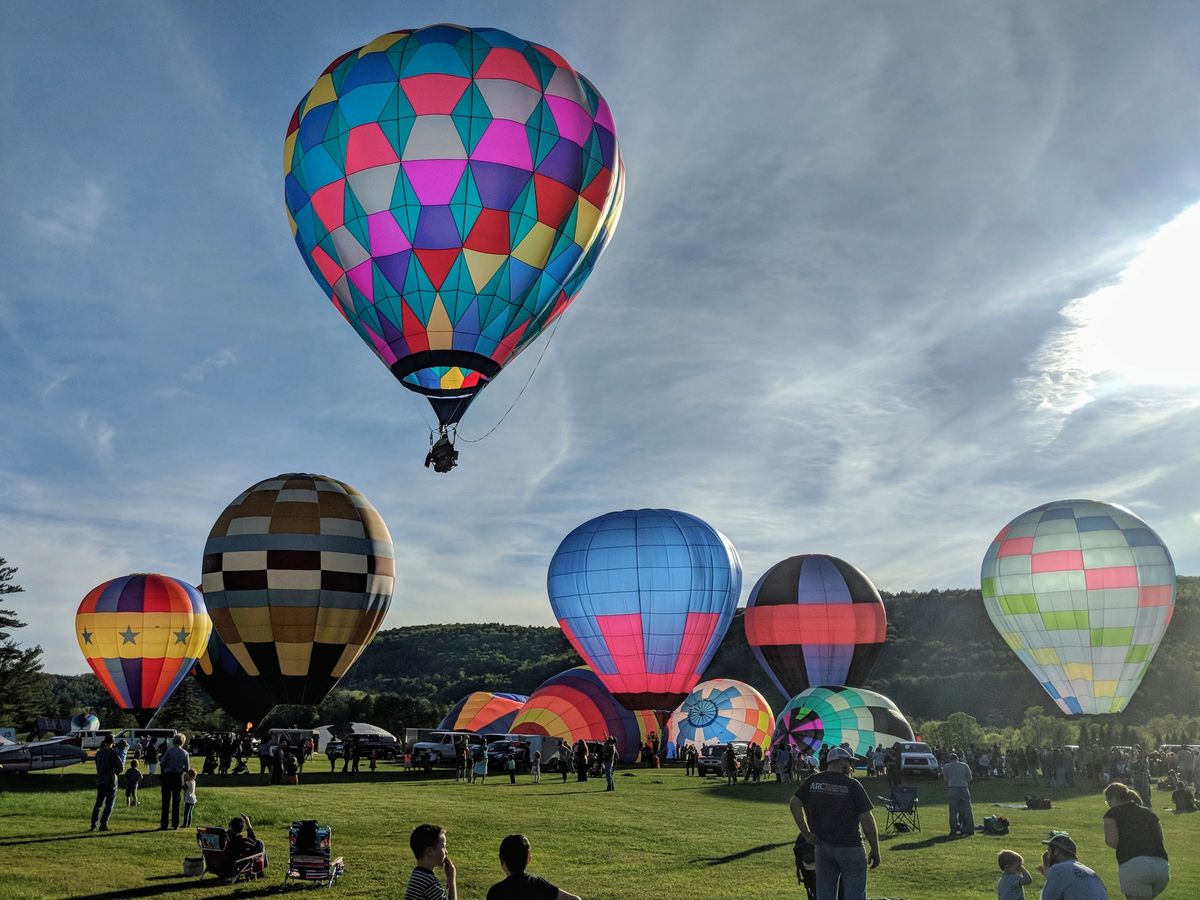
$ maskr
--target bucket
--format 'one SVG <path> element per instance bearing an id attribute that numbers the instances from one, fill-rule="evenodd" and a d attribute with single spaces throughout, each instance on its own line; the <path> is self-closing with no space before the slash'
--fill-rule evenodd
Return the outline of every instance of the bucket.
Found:
<path id="1" fill-rule="evenodd" d="M 197 856 L 193 857 L 185 857 L 183 861 L 183 875 L 199 877 L 205 873 L 205 864 L 203 856 Z"/>

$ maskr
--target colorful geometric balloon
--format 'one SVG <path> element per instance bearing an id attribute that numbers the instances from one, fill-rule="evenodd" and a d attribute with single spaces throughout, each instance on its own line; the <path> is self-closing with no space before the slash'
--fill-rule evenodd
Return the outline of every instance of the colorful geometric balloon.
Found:
<path id="1" fill-rule="evenodd" d="M 739 741 L 768 746 L 774 729 L 774 715 L 766 699 L 753 687 L 741 681 L 720 678 L 704 681 L 696 686 L 670 718 L 668 727 L 669 745 L 676 755 L 679 748 L 690 745 L 700 748 L 708 744 Z"/>
<path id="2" fill-rule="evenodd" d="M 579 666 L 553 676 L 535 690 L 516 717 L 511 728 L 512 733 L 558 737 L 573 743 L 581 739 L 603 741 L 610 735 L 616 738 L 620 760 L 627 762 L 635 761 L 648 736 L 659 731 L 655 716 L 648 712 L 632 712 L 618 703 L 589 666 Z"/>
<path id="3" fill-rule="evenodd" d="M 561 543 L 550 563 L 547 585 L 552 609 L 566 637 L 622 705 L 630 709 L 673 711 L 696 685 L 731 623 L 741 589 L 741 565 L 735 548 L 723 534 L 696 516 L 670 510 L 642 509 L 608 513 L 577 526 Z"/>
<path id="4" fill-rule="evenodd" d="M 100 724 L 100 720 L 93 714 L 89 713 L 87 714 L 78 714 L 71 717 L 71 727 L 72 731 L 89 731 L 93 732 L 99 730 Z"/>
<path id="5" fill-rule="evenodd" d="M 374 636 L 386 615 L 394 587 L 393 545 L 385 523 L 367 499 L 350 485 L 319 474 L 285 474 L 254 484 L 231 502 L 214 524 L 203 552 L 203 594 L 221 641 L 249 676 L 261 676 L 272 698 L 278 703 L 317 704 L 338 683 Z"/>
<path id="6" fill-rule="evenodd" d="M 437 726 L 439 730 L 503 733 L 509 731 L 516 716 L 528 699 L 527 695 L 477 691 L 462 697 Z"/>
<path id="7" fill-rule="evenodd" d="M 248 675 L 214 629 L 203 652 L 192 669 L 192 673 L 198 684 L 211 699 L 247 731 L 262 721 L 276 704 L 262 677 Z"/>
<path id="8" fill-rule="evenodd" d="M 879 745 L 890 748 L 894 743 L 914 741 L 914 733 L 910 725 L 892 701 L 882 695 L 859 688 L 839 687 L 814 687 L 806 690 L 791 699 L 777 719 L 772 743 L 783 741 L 814 754 L 819 753 L 822 744 L 832 747 L 846 743 L 854 753 L 860 756 Z"/>
<path id="9" fill-rule="evenodd" d="M 426 396 L 444 426 L 457 422 L 475 395 L 563 312 L 579 292 L 611 236 L 620 213 L 624 178 L 611 111 L 594 86 L 554 51 L 499 30 L 443 25 L 389 33 L 339 57 L 325 70 L 294 111 L 284 146 L 285 200 L 295 241 L 315 280 L 360 337 L 406 388 Z"/>
<path id="10" fill-rule="evenodd" d="M 202 594 L 185 582 L 160 574 L 134 574 L 113 579 L 92 589 L 79 605 L 74 629 L 86 661 L 119 707 L 132 713 L 140 724 L 145 726 L 190 670 L 208 640 L 212 625 Z"/>
<path id="11" fill-rule="evenodd" d="M 775 565 L 760 578 L 750 594 L 745 615 L 746 638 L 757 660 L 783 695 L 790 697 L 811 686 L 836 685 L 862 686 L 881 650 L 886 637 L 886 612 L 878 590 L 862 572 L 839 558 L 817 554 L 794 556 Z"/>
<path id="12" fill-rule="evenodd" d="M 1064 500 L 1043 504 L 1013 519 L 995 538 L 983 560 L 981 575 L 984 606 L 996 629 L 1064 713 L 1090 715 L 1122 712 L 1137 689 L 1172 618 L 1175 603 L 1176 573 L 1168 548 L 1147 524 L 1124 507 L 1090 500 Z"/>

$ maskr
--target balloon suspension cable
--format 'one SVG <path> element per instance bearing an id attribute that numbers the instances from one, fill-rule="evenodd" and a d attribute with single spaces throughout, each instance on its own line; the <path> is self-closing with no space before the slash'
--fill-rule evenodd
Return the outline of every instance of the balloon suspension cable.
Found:
<path id="1" fill-rule="evenodd" d="M 526 381 L 510 405 L 497 422 L 487 431 L 476 438 L 460 438 L 465 443 L 477 443 L 486 438 L 499 427 L 512 411 L 521 399 L 537 371 L 557 331 L 558 326 L 562 319 L 561 314 L 555 321 L 549 335 L 543 345 L 537 360 Z"/>

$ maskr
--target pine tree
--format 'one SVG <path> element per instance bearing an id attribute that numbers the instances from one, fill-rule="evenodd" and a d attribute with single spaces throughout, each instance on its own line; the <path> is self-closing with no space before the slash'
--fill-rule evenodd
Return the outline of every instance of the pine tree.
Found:
<path id="1" fill-rule="evenodd" d="M 198 695 L 194 679 L 189 676 L 183 679 L 156 715 L 152 723 L 152 727 L 173 727 L 178 730 L 187 733 L 193 730 L 205 712 L 203 703 Z"/>
<path id="2" fill-rule="evenodd" d="M 23 729 L 41 712 L 45 702 L 41 676 L 41 659 L 42 649 L 38 646 L 23 649 L 11 636 L 10 631 L 26 626 L 12 611 L 3 608 L 6 596 L 23 592 L 23 588 L 12 581 L 17 569 L 0 556 L 0 724 L 15 725 Z"/>

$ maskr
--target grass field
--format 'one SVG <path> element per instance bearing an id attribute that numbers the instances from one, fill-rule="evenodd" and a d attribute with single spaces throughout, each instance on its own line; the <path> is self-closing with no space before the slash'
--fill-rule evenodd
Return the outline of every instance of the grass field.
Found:
<path id="1" fill-rule="evenodd" d="M 109 834 L 86 831 L 94 794 L 93 778 L 82 769 L 0 778 L 0 897 L 171 897 L 260 896 L 277 891 L 286 857 L 286 827 L 294 818 L 317 817 L 332 826 L 335 853 L 346 856 L 347 872 L 334 891 L 345 897 L 400 897 L 413 862 L 406 840 L 413 825 L 429 820 L 447 827 L 450 853 L 458 868 L 460 897 L 481 898 L 500 875 L 495 853 L 501 836 L 522 830 L 533 842 L 533 871 L 586 898 L 768 898 L 803 896 L 793 877 L 792 844 L 796 830 L 786 806 L 793 786 L 773 784 L 725 786 L 724 779 L 686 777 L 680 769 L 625 770 L 614 793 L 604 793 L 602 779 L 581 784 L 551 775 L 535 786 L 523 775 L 513 787 L 503 775 L 473 786 L 448 779 L 405 776 L 389 763 L 374 775 L 336 776 L 311 765 L 299 787 L 262 785 L 258 776 L 200 780 L 195 824 L 225 824 L 235 813 L 248 812 L 272 859 L 267 880 L 234 888 L 181 876 L 183 856 L 196 855 L 194 831 L 158 832 L 158 786 L 142 787 L 142 807 L 127 809 L 120 791 Z M 1020 801 L 1027 793 L 1047 791 L 1017 782 L 992 781 L 974 786 L 976 821 L 998 811 L 1013 822 L 1009 836 L 947 840 L 945 790 L 935 782 L 920 782 L 923 831 L 882 839 L 882 866 L 870 875 L 868 896 L 931 900 L 965 900 L 995 897 L 995 854 L 1005 846 L 1023 853 L 1031 872 L 1041 853 L 1039 842 L 1052 827 L 1071 831 L 1080 846 L 1081 860 L 1099 870 L 1115 900 L 1119 897 L 1113 853 L 1103 845 L 1101 818 L 1105 808 L 1098 790 L 1055 795 L 1052 811 L 993 809 L 992 803 Z M 1174 816 L 1164 806 L 1170 798 L 1156 792 L 1153 803 L 1162 820 L 1173 867 L 1168 897 L 1200 899 L 1200 816 Z M 886 792 L 882 779 L 863 781 L 872 796 Z M 1036 875 L 1027 897 L 1036 897 L 1042 880 Z"/>

